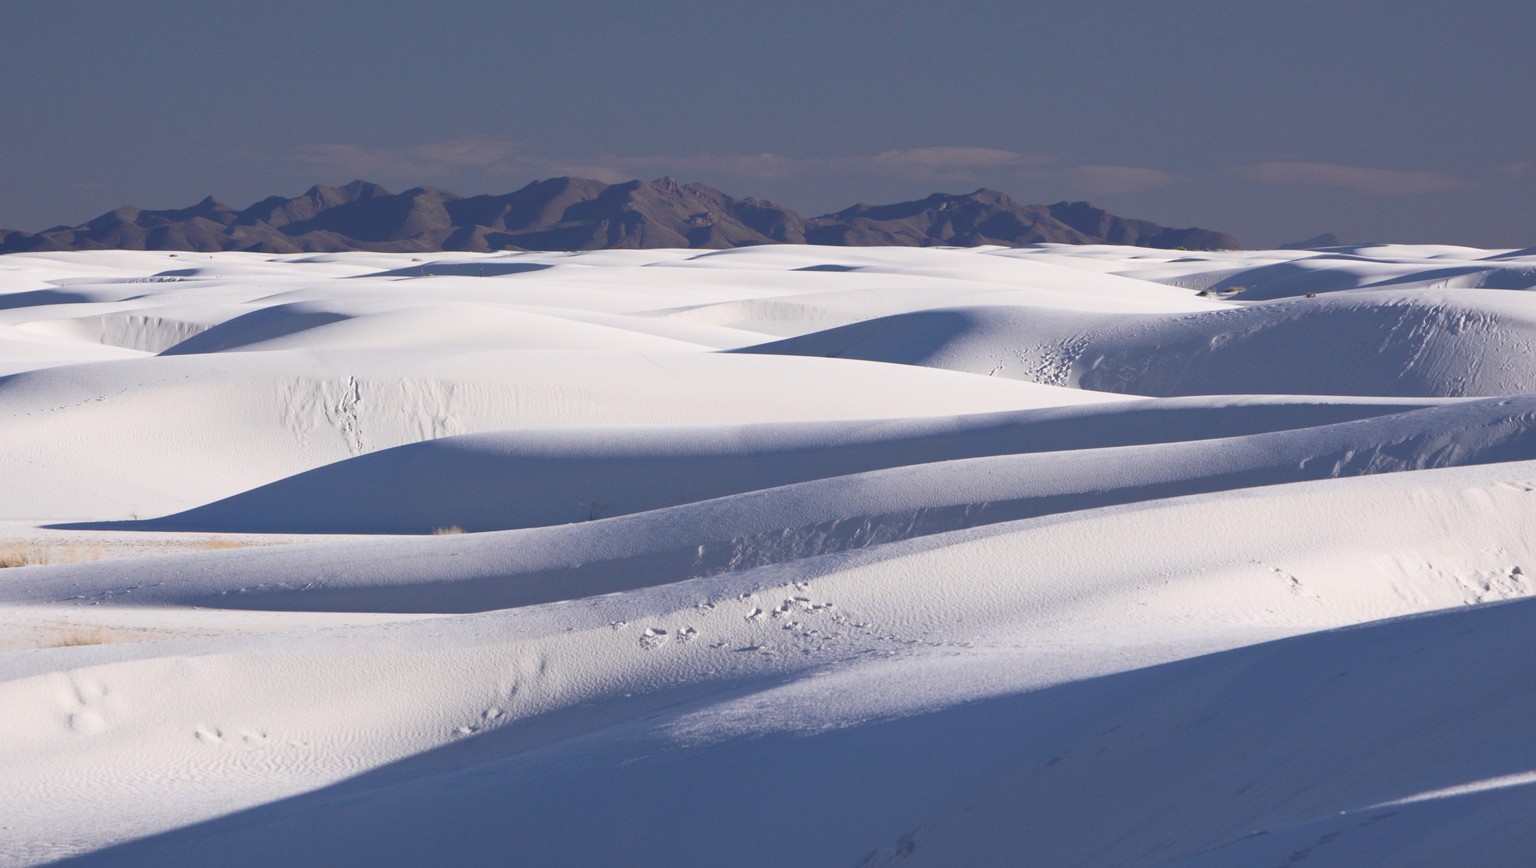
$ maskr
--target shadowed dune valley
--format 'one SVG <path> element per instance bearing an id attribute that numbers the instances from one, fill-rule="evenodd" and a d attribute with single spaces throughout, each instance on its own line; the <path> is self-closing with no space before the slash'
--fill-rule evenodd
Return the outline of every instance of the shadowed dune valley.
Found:
<path id="1" fill-rule="evenodd" d="M 802 866 L 1524 866 L 1536 845 L 1536 250 L 1404 244 L 1202 251 L 1096 244 L 901 246 L 839 212 L 860 246 L 777 245 L 505 252 L 26 250 L 0 260 L 0 866 Z"/>

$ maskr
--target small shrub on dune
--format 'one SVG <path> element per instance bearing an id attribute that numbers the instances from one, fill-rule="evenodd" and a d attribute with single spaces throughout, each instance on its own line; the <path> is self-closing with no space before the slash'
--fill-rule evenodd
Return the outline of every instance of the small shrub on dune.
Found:
<path id="1" fill-rule="evenodd" d="M 25 541 L 17 541 L 0 545 L 0 568 L 4 568 L 53 564 L 71 564 L 99 560 L 103 557 L 103 550 L 100 543 L 74 543 L 58 545 L 41 546 Z"/>
<path id="2" fill-rule="evenodd" d="M 438 527 L 433 528 L 432 535 L 456 535 L 466 533 L 461 526 L 454 525 Z"/>
<path id="3" fill-rule="evenodd" d="M 227 539 L 222 537 L 215 537 L 207 539 L 203 542 L 201 547 L 207 550 L 224 550 L 248 547 L 249 543 L 236 540 Z"/>
<path id="4" fill-rule="evenodd" d="M 90 627 L 75 625 L 65 625 L 57 636 L 44 647 L 71 647 L 104 644 L 112 641 L 106 631 L 99 627 Z"/>

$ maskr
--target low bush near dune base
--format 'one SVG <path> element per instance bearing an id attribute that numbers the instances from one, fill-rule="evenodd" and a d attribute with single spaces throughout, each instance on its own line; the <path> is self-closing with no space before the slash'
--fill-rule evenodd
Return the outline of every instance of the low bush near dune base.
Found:
<path id="1" fill-rule="evenodd" d="M 45 549 L 23 542 L 0 545 L 0 568 L 7 568 L 45 564 L 50 562 L 48 553 Z"/>
<path id="2" fill-rule="evenodd" d="M 16 541 L 0 545 L 0 568 L 77 563 L 99 560 L 102 556 L 102 548 L 100 544 L 69 544 L 44 546 L 25 541 Z"/>
<path id="3" fill-rule="evenodd" d="M 245 542 L 219 537 L 215 537 L 201 542 L 201 548 L 208 550 L 223 550 L 243 548 L 247 547 L 251 544 Z"/>
<path id="4" fill-rule="evenodd" d="M 44 647 L 72 647 L 104 644 L 112 641 L 107 632 L 101 628 L 70 625 L 62 628 L 52 641 L 46 643 Z"/>

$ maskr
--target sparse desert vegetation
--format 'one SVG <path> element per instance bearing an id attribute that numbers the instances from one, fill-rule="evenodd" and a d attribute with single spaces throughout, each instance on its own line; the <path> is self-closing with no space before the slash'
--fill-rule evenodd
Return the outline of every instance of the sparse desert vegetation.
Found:
<path id="1" fill-rule="evenodd" d="M 0 568 L 5 568 L 54 564 L 73 564 L 99 560 L 103 554 L 103 547 L 98 543 L 62 543 L 50 544 L 27 541 L 0 542 Z"/>
<path id="2" fill-rule="evenodd" d="M 58 626 L 43 642 L 43 647 L 68 647 L 98 645 L 112 641 L 112 636 L 106 629 L 99 627 L 65 623 Z"/>
<path id="3" fill-rule="evenodd" d="M 27 542 L 8 542 L 0 544 L 0 568 L 10 568 L 42 564 L 47 563 L 48 559 L 46 551 Z"/>

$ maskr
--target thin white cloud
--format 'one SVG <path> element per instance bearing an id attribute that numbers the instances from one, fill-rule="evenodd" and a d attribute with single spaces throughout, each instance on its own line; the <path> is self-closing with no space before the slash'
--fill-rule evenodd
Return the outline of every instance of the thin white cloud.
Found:
<path id="1" fill-rule="evenodd" d="M 533 174 L 551 177 L 567 176 L 592 179 L 610 184 L 633 180 L 637 173 L 620 167 L 609 161 L 596 160 L 591 162 L 582 162 L 571 163 L 553 162 L 548 164 L 546 169 L 537 171 Z"/>
<path id="2" fill-rule="evenodd" d="M 737 177 L 767 180 L 777 180 L 804 174 L 810 169 L 810 161 L 768 153 L 731 155 L 702 153 L 691 155 L 643 155 L 637 156 L 605 155 L 578 163 L 548 162 L 550 168 L 566 174 L 581 174 L 601 180 L 608 176 L 620 176 L 626 180 L 640 174 L 659 172 L 702 172 L 723 174 Z"/>
<path id="3" fill-rule="evenodd" d="M 640 155 L 631 156 L 607 155 L 568 168 L 581 168 L 613 174 L 656 172 L 724 174 L 734 177 L 764 180 L 777 180 L 818 174 L 858 172 L 914 180 L 976 180 L 984 174 L 1015 173 L 1048 164 L 1051 160 L 1048 156 L 981 147 L 927 147 L 907 149 L 893 149 L 873 154 L 830 157 L 791 157 L 772 153 L 744 154 Z"/>
<path id="4" fill-rule="evenodd" d="M 454 168 L 495 168 L 522 163 L 525 159 L 519 152 L 515 144 L 507 140 L 480 138 L 464 138 L 422 145 L 412 149 L 412 155 L 430 165 Z"/>
<path id="5" fill-rule="evenodd" d="M 1017 172 L 1039 168 L 1051 164 L 1050 156 L 983 147 L 923 147 L 887 150 L 871 155 L 834 158 L 818 161 L 821 169 L 862 171 L 914 180 L 976 180 L 982 173 Z"/>
<path id="6" fill-rule="evenodd" d="M 398 149 L 367 148 L 356 144 L 317 144 L 298 149 L 291 155 L 294 159 L 326 174 L 385 179 L 423 179 L 470 171 L 494 175 L 512 174 L 540 169 L 542 161 L 522 155 L 513 141 L 493 138 L 462 138 Z"/>
<path id="7" fill-rule="evenodd" d="M 1411 195 L 1462 190 L 1468 187 L 1467 183 L 1451 175 L 1429 171 L 1385 169 L 1320 162 L 1274 161 L 1243 165 L 1227 170 L 1226 174 L 1237 179 L 1262 184 L 1288 186 L 1320 186 L 1379 196 Z"/>
<path id="8" fill-rule="evenodd" d="M 1495 172 L 1502 177 L 1515 179 L 1536 177 L 1536 163 L 1528 161 L 1519 161 L 1502 165 L 1496 168 Z"/>
<path id="9" fill-rule="evenodd" d="M 1136 167 L 1105 165 L 1084 165 L 1062 170 L 1059 174 L 1077 190 L 1089 196 L 1107 196 L 1140 193 L 1181 183 L 1186 179 L 1179 175 L 1162 170 Z"/>

